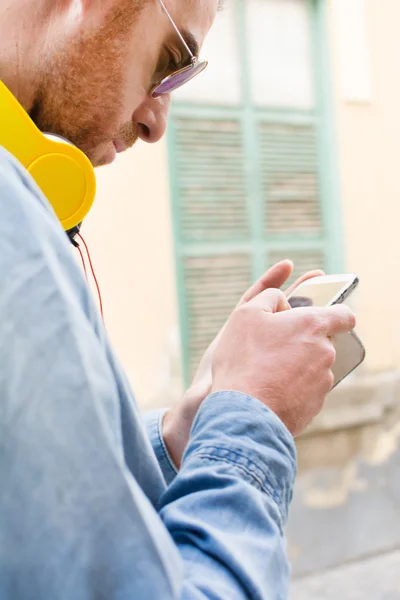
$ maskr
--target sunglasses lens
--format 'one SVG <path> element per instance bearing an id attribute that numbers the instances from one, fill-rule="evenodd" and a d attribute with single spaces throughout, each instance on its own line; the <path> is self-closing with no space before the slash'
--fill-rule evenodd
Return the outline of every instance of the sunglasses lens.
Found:
<path id="1" fill-rule="evenodd" d="M 154 97 L 158 97 L 164 94 L 169 93 L 177 89 L 192 79 L 204 70 L 208 63 L 204 60 L 198 61 L 195 64 L 180 70 L 177 72 L 172 74 L 164 79 L 159 86 L 154 89 L 152 95 Z"/>

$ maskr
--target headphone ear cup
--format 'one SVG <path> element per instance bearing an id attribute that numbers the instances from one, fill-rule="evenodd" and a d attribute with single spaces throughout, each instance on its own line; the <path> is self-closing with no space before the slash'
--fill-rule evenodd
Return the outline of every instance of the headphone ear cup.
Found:
<path id="1" fill-rule="evenodd" d="M 53 151 L 41 155 L 28 166 L 28 170 L 52 205 L 55 212 L 65 230 L 70 229 L 81 223 L 91 208 L 95 193 L 95 180 L 93 168 L 85 155 L 72 146 L 65 146 L 57 142 Z"/>
<path id="2" fill-rule="evenodd" d="M 17 158 L 33 177 L 53 207 L 65 230 L 71 229 L 82 222 L 92 206 L 95 197 L 96 183 L 93 167 L 88 158 L 81 151 L 68 141 L 56 135 L 42 133 L 6 86 L 0 80 L 0 144 L 13 155 Z"/>

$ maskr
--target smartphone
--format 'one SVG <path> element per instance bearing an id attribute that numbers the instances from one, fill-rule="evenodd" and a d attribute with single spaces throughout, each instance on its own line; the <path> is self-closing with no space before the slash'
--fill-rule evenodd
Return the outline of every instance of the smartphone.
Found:
<path id="1" fill-rule="evenodd" d="M 288 298 L 289 304 L 294 308 L 308 306 L 330 306 L 336 304 L 342 303 L 353 291 L 357 287 L 359 280 L 357 276 L 352 274 L 320 276 L 306 281 L 299 285 Z M 359 337 L 353 331 L 348 333 L 337 335 L 333 341 L 336 351 L 336 359 L 332 369 L 334 377 L 334 381 L 332 389 L 359 366 L 365 359 L 365 349 Z"/>
<path id="2" fill-rule="evenodd" d="M 365 348 L 360 339 L 354 331 L 342 334 L 335 337 L 333 342 L 336 350 L 336 359 L 332 367 L 332 371 L 334 376 L 334 381 L 332 389 L 336 386 L 352 372 L 364 361 L 366 353 Z"/>
<path id="3" fill-rule="evenodd" d="M 293 308 L 303 306 L 318 306 L 323 307 L 342 303 L 353 291 L 357 286 L 359 282 L 357 275 L 351 274 L 343 274 L 341 275 L 330 275 L 314 277 L 300 284 L 292 293 L 288 299 L 289 303 Z"/>

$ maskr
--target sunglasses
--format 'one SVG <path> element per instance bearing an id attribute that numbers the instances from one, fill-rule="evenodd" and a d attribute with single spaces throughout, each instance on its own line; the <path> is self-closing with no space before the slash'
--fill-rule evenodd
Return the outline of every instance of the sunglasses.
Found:
<path id="1" fill-rule="evenodd" d="M 186 83 L 191 80 L 205 69 L 208 63 L 206 60 L 199 60 L 191 51 L 189 47 L 169 13 L 163 1 L 164 0 L 159 0 L 160 5 L 189 55 L 191 62 L 189 65 L 177 70 L 166 77 L 152 89 L 151 93 L 152 97 L 157 98 L 164 94 L 168 94 L 179 88 Z"/>

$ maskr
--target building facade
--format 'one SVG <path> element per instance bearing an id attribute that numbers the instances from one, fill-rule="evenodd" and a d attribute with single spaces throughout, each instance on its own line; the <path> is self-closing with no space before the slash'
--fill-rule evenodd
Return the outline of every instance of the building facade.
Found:
<path id="1" fill-rule="evenodd" d="M 219 16 L 202 52 L 210 61 L 209 70 L 175 95 L 167 139 L 153 147 L 140 144 L 98 173 L 98 197 L 85 227 L 102 289 L 106 326 L 144 409 L 178 402 L 203 352 L 245 289 L 272 263 L 286 257 L 294 260 L 296 273 L 320 266 L 328 273 L 355 272 L 360 276 L 360 287 L 350 302 L 358 317 L 357 330 L 367 349 L 366 363 L 328 398 L 327 408 L 298 444 L 301 473 L 288 535 L 295 572 L 302 573 L 400 544 L 399 512 L 392 499 L 400 500 L 400 488 L 391 484 L 399 470 L 398 439 L 400 432 L 398 416 L 400 360 L 400 203 L 400 73 L 397 63 L 400 56 L 400 38 L 397 33 L 400 11 L 399 0 L 230 0 Z M 370 523 L 368 536 L 360 534 L 361 517 Z M 348 532 L 338 537 L 337 521 L 344 522 Z M 387 517 L 383 525 L 378 517 L 384 509 Z M 311 528 L 311 542 L 303 543 Z"/>

